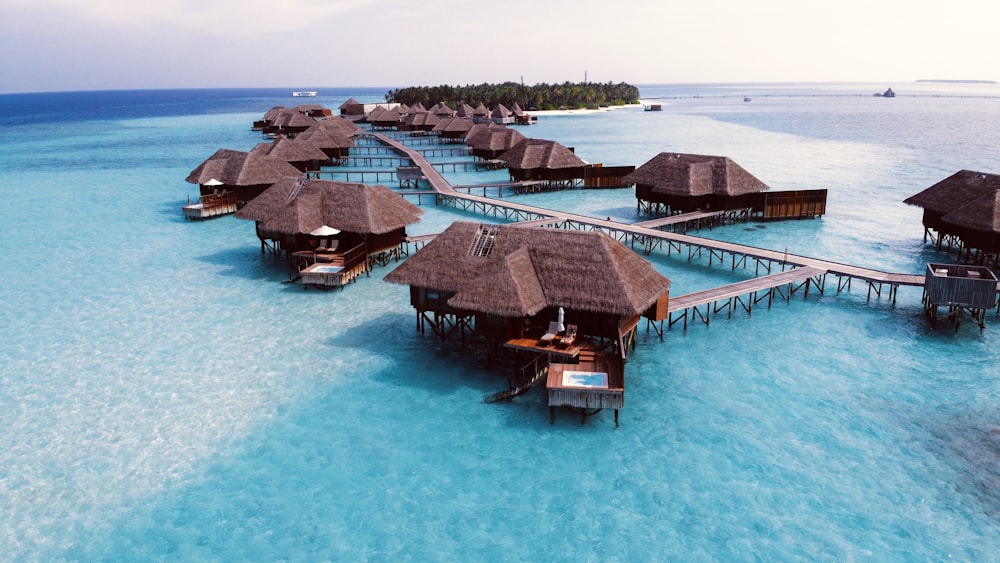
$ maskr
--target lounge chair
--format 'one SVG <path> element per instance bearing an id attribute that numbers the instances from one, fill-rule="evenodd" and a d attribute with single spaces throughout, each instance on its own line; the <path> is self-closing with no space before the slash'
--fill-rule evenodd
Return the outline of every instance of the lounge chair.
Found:
<path id="1" fill-rule="evenodd" d="M 567 347 L 571 346 L 574 344 L 577 334 L 577 325 L 569 324 L 571 325 L 567 325 L 565 334 L 560 341 L 560 345 Z"/>
<path id="2" fill-rule="evenodd" d="M 561 330 L 560 322 L 554 321 L 550 321 L 548 331 L 540 338 L 540 342 L 547 345 L 553 343 L 555 338 Z"/>
<path id="3" fill-rule="evenodd" d="M 316 252 L 321 253 L 332 253 L 338 248 L 339 241 L 335 239 L 328 240 L 324 239 L 320 241 L 320 245 L 316 248 Z"/>

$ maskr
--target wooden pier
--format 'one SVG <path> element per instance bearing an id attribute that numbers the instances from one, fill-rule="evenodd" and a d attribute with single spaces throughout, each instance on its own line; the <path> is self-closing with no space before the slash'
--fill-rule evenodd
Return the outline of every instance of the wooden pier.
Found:
<path id="1" fill-rule="evenodd" d="M 816 285 L 822 293 L 826 269 L 808 267 L 800 267 L 739 282 L 671 298 L 668 304 L 668 328 L 681 320 L 686 330 L 688 318 L 700 320 L 708 325 L 712 314 L 718 314 L 725 311 L 731 319 L 733 310 L 741 308 L 750 316 L 753 306 L 765 301 L 769 309 L 776 296 L 788 302 L 794 293 L 803 288 L 803 298 L 808 297 L 810 285 Z"/>
<path id="2" fill-rule="evenodd" d="M 851 289 L 854 279 L 867 284 L 868 299 L 885 297 L 895 304 L 899 286 L 923 287 L 924 275 L 893 273 L 793 254 L 662 230 L 663 226 L 694 220 L 708 220 L 714 212 L 697 212 L 630 224 L 596 218 L 456 191 L 417 151 L 377 133 L 374 138 L 406 154 L 424 171 L 430 187 L 437 192 L 437 203 L 496 218 L 536 225 L 579 230 L 602 230 L 618 240 L 646 253 L 658 250 L 686 255 L 688 260 L 707 259 L 710 266 L 714 263 L 727 264 L 733 269 L 752 269 L 755 276 L 762 276 L 766 280 L 755 286 L 749 282 L 734 284 L 726 291 L 740 291 L 739 296 L 754 294 L 759 297 L 767 284 L 774 284 L 767 298 L 782 294 L 780 288 L 796 281 L 816 287 L 821 294 L 825 291 L 827 276 L 836 276 L 836 293 Z M 734 301 L 735 296 L 722 295 L 710 301 L 721 311 L 738 306 L 746 307 L 746 300 Z M 776 277 L 767 277 L 788 271 L 796 272 Z M 679 316 L 683 309 L 673 309 Z M 672 304 L 681 297 L 670 299 Z M 707 293 L 697 298 L 707 298 Z M 692 312 L 688 316 L 701 314 Z"/>

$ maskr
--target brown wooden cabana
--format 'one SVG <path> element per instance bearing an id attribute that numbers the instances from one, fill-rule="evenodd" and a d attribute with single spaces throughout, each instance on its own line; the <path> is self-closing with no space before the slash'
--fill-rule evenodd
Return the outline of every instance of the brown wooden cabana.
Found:
<path id="1" fill-rule="evenodd" d="M 316 146 L 306 141 L 293 140 L 283 136 L 279 136 L 272 142 L 257 143 L 249 153 L 255 156 L 272 156 L 284 160 L 302 172 L 318 170 L 323 166 L 330 163 L 330 157 Z"/>
<path id="2" fill-rule="evenodd" d="M 297 177 L 301 175 L 301 171 L 282 159 L 274 156 L 264 155 L 253 155 L 247 152 L 224 149 L 220 149 L 193 170 L 186 179 L 187 182 L 199 185 L 201 195 L 232 194 L 239 207 L 259 195 L 273 184 L 285 177 Z"/>
<path id="3" fill-rule="evenodd" d="M 466 134 L 465 141 L 470 148 L 473 156 L 487 160 L 496 159 L 526 138 L 522 133 L 490 122 L 479 124 L 474 124 Z"/>
<path id="4" fill-rule="evenodd" d="M 350 98 L 338 107 L 341 116 L 361 116 L 365 115 L 365 110 L 364 105 L 353 98 Z"/>
<path id="5" fill-rule="evenodd" d="M 388 282 L 410 285 L 411 303 L 417 311 L 419 327 L 429 323 L 432 329 L 443 338 L 456 327 L 466 327 L 479 335 L 499 341 L 540 338 L 557 318 L 558 308 L 564 309 L 564 323 L 576 325 L 578 334 L 603 342 L 624 356 L 628 336 L 643 315 L 654 320 L 665 318 L 670 282 L 644 259 L 612 237 L 601 231 L 575 231 L 455 222 L 385 277 Z"/>
<path id="6" fill-rule="evenodd" d="M 499 159 L 505 161 L 509 170 L 511 180 L 517 182 L 531 180 L 540 180 L 552 185 L 571 187 L 582 183 L 585 176 L 587 164 L 571 150 L 556 141 L 526 138 L 498 156 Z"/>
<path id="7" fill-rule="evenodd" d="M 398 259 L 405 234 L 405 226 L 418 222 L 422 211 L 384 186 L 312 179 L 303 176 L 279 181 L 235 214 L 237 218 L 254 220 L 262 252 L 270 252 L 276 256 L 284 253 L 300 267 L 322 259 L 322 255 L 332 256 L 329 261 L 347 260 L 346 269 L 364 261 L 367 268 L 374 264 L 384 265 L 392 258 Z"/>
<path id="8" fill-rule="evenodd" d="M 663 152 L 659 154 L 624 177 L 625 182 L 635 184 L 640 211 L 652 213 L 662 212 L 673 214 L 712 209 L 722 211 L 749 209 L 752 205 L 750 194 L 767 191 L 769 187 L 727 157 Z"/>
<path id="9" fill-rule="evenodd" d="M 958 248 L 959 253 L 966 261 L 984 264 L 1000 265 L 998 258 L 1000 254 L 1000 175 L 978 172 L 970 170 L 962 170 L 906 199 L 905 203 L 923 207 L 924 241 L 930 239 L 941 250 L 945 245 Z"/>
<path id="10" fill-rule="evenodd" d="M 465 137 L 473 125 L 470 119 L 459 117 L 443 118 L 433 127 L 432 131 L 438 134 L 439 138 L 442 142 L 460 143 L 465 141 Z"/>

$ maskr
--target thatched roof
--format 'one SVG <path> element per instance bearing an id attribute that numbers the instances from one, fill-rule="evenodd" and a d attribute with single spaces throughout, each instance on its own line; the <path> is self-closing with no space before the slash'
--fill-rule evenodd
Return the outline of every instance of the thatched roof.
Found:
<path id="1" fill-rule="evenodd" d="M 468 119 L 460 117 L 442 118 L 431 130 L 441 132 L 466 133 L 473 127 L 472 121 Z"/>
<path id="2" fill-rule="evenodd" d="M 659 154 L 623 178 L 625 182 L 652 186 L 652 192 L 683 196 L 722 195 L 734 196 L 757 192 L 768 191 L 769 187 L 737 164 L 727 157 L 671 153 L 664 152 Z"/>
<path id="3" fill-rule="evenodd" d="M 468 104 L 463 102 L 457 108 L 455 114 L 458 117 L 469 118 L 473 117 L 474 108 Z"/>
<path id="4" fill-rule="evenodd" d="M 306 141 L 321 149 L 336 149 L 347 148 L 355 146 L 355 141 L 351 138 L 342 134 L 339 128 L 332 125 L 327 127 L 321 126 L 318 124 L 295 136 L 295 142 Z"/>
<path id="5" fill-rule="evenodd" d="M 921 207 L 939 215 L 944 215 L 965 206 L 971 202 L 991 196 L 1000 189 L 1000 175 L 983 173 L 970 170 L 962 170 L 904 200 L 905 203 Z"/>
<path id="6" fill-rule="evenodd" d="M 983 195 L 969 202 L 963 206 L 942 216 L 942 221 L 963 228 L 976 231 L 1000 234 L 1000 189 L 990 194 Z"/>
<path id="7" fill-rule="evenodd" d="M 398 123 L 400 120 L 400 115 L 380 105 L 378 105 L 367 114 L 367 120 L 370 122 L 387 122 Z"/>
<path id="8" fill-rule="evenodd" d="M 472 117 L 485 117 L 489 115 L 489 111 L 481 101 L 473 110 Z"/>
<path id="9" fill-rule="evenodd" d="M 436 126 L 441 121 L 440 117 L 430 112 L 425 111 L 421 112 L 414 112 L 402 118 L 402 123 L 411 127 L 419 127 Z"/>
<path id="10" fill-rule="evenodd" d="M 423 211 L 384 186 L 321 180 L 300 178 L 287 178 L 276 183 L 236 213 L 235 217 L 261 222 L 261 230 L 291 235 L 308 233 L 324 225 L 347 232 L 366 234 L 383 234 L 417 222 Z"/>
<path id="11" fill-rule="evenodd" d="M 357 101 L 352 97 L 351 97 L 338 107 L 338 109 L 344 109 L 356 107 L 364 105 Z"/>
<path id="12" fill-rule="evenodd" d="M 450 108 L 443 102 L 438 102 L 430 111 L 440 117 L 450 117 L 455 115 L 455 111 Z"/>
<path id="13" fill-rule="evenodd" d="M 492 126 L 487 126 L 474 130 L 470 130 L 466 137 L 466 144 L 474 149 L 496 152 L 500 152 L 507 151 L 525 140 L 525 136 L 516 130 L 496 125 L 491 123 Z"/>
<path id="14" fill-rule="evenodd" d="M 305 162 L 313 160 L 328 160 L 328 156 L 324 153 L 316 146 L 304 141 L 299 142 L 297 136 L 295 141 L 291 140 L 281 135 L 272 142 L 259 143 L 252 148 L 250 155 L 268 155 L 277 157 L 288 162 Z"/>
<path id="15" fill-rule="evenodd" d="M 501 118 L 501 119 L 510 117 L 512 114 L 510 110 L 501 104 L 497 104 L 497 106 L 493 110 L 490 115 L 490 117 L 495 118 Z"/>
<path id="16" fill-rule="evenodd" d="M 293 109 L 282 109 L 270 123 L 275 126 L 283 128 L 307 128 L 315 123 L 314 119 L 300 112 Z"/>
<path id="17" fill-rule="evenodd" d="M 518 117 L 524 115 L 524 113 L 522 109 L 516 101 L 510 109 L 511 114 Z"/>
<path id="18" fill-rule="evenodd" d="M 214 180 L 228 186 L 250 186 L 274 183 L 284 177 L 297 177 L 301 175 L 300 171 L 281 158 L 267 155 L 252 155 L 246 152 L 224 149 L 220 149 L 192 171 L 186 179 L 188 183 L 205 184 Z"/>
<path id="19" fill-rule="evenodd" d="M 512 169 L 527 170 L 545 169 L 549 170 L 584 167 L 586 163 L 568 148 L 555 141 L 539 139 L 526 138 L 516 144 L 502 154 L 499 158 L 507 163 L 508 167 Z"/>
<path id="20" fill-rule="evenodd" d="M 499 226 L 492 241 L 492 250 L 484 256 L 474 251 L 484 235 L 483 225 L 457 221 L 385 277 L 386 281 L 456 293 L 448 303 L 461 309 L 508 316 L 531 316 L 547 307 L 562 307 L 573 310 L 624 316 L 641 314 L 669 290 L 670 282 L 646 261 L 612 237 L 600 231 L 580 231 Z"/>
<path id="21" fill-rule="evenodd" d="M 955 226 L 983 232 L 1000 233 L 1000 175 L 983 173 L 970 170 L 962 170 L 904 200 L 904 203 L 918 206 L 933 214 L 940 216 L 941 220 Z"/>
<path id="22" fill-rule="evenodd" d="M 361 129 L 351 121 L 338 116 L 316 119 L 316 125 L 325 128 L 336 131 L 340 134 L 348 138 L 353 137 L 361 132 Z"/>

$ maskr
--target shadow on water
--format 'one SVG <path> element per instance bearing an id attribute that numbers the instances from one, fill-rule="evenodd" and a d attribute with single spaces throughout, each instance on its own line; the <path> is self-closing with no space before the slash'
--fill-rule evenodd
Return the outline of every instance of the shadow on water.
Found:
<path id="1" fill-rule="evenodd" d="M 282 258 L 275 258 L 269 255 L 262 255 L 258 249 L 251 247 L 235 247 L 195 257 L 198 261 L 222 267 L 217 274 L 224 276 L 253 280 L 280 282 L 289 279 L 289 263 Z"/>
<path id="2" fill-rule="evenodd" d="M 384 370 L 376 374 L 379 378 L 397 385 L 417 388 L 447 395 L 454 393 L 456 389 L 468 389 L 485 395 L 502 388 L 513 369 L 511 355 L 503 351 L 491 361 L 484 339 L 466 334 L 464 344 L 456 333 L 443 340 L 428 327 L 423 335 L 416 331 L 415 312 L 408 313 L 387 313 L 366 321 L 364 326 L 324 339 L 323 344 L 334 349 L 354 349 L 369 355 L 384 354 L 387 349 L 393 350 L 392 355 L 403 354 L 409 357 L 407 364 L 425 366 L 420 370 Z"/>
<path id="3" fill-rule="evenodd" d="M 932 421 L 915 421 L 927 426 L 932 439 L 927 448 L 943 462 L 955 470 L 955 489 L 958 494 L 953 500 L 957 502 L 970 498 L 977 501 L 982 512 L 995 522 L 1000 522 L 1000 412 L 983 412 L 978 408 L 967 405 L 954 405 L 955 412 L 944 413 L 942 407 L 934 412 Z"/>

